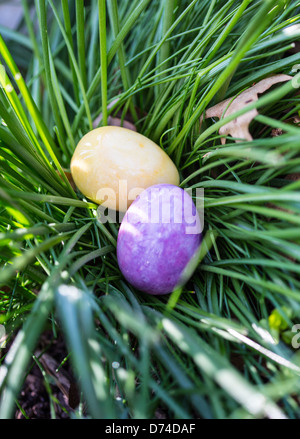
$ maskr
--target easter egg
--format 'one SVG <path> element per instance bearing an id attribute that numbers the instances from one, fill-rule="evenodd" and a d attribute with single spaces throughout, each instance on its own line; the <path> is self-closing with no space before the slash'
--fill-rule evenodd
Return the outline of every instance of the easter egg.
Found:
<path id="1" fill-rule="evenodd" d="M 131 205 L 125 215 L 120 226 L 117 243 L 117 256 L 119 267 L 125 279 L 137 289 L 150 294 L 156 295 L 169 294 L 176 287 L 186 282 L 186 268 L 198 252 L 201 242 L 201 230 L 200 216 L 192 199 L 186 191 L 174 185 L 161 184 L 152 186 L 143 191 Z"/>
<path id="2" fill-rule="evenodd" d="M 161 148 L 148 138 L 134 131 L 125 128 L 112 126 L 106 126 L 93 130 L 85 135 L 78 144 L 73 155 L 70 166 L 73 179 L 78 189 L 89 199 L 110 209 L 125 212 L 129 206 L 141 191 L 153 185 L 161 183 L 179 185 L 179 175 L 177 169 L 171 159 Z"/>

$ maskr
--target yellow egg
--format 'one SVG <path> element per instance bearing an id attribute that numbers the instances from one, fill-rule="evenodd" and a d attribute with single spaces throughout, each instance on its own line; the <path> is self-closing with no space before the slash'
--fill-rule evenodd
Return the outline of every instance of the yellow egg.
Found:
<path id="1" fill-rule="evenodd" d="M 125 128 L 110 126 L 94 129 L 85 135 L 78 144 L 71 161 L 71 171 L 74 182 L 80 191 L 89 199 L 108 208 L 124 212 L 141 191 L 155 184 L 168 184 L 179 185 L 179 175 L 177 169 L 171 159 L 161 148 L 148 138 L 136 132 Z"/>

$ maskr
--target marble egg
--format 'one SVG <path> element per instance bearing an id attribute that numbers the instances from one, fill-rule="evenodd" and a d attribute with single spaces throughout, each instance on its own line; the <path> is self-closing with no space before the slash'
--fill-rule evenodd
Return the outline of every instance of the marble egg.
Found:
<path id="1" fill-rule="evenodd" d="M 125 215 L 120 226 L 117 243 L 117 256 L 119 267 L 126 280 L 138 290 L 154 295 L 159 295 L 171 293 L 175 287 L 183 285 L 187 280 L 186 276 L 188 263 L 194 259 L 201 245 L 202 230 L 200 216 L 192 199 L 188 193 L 177 186 L 166 184 L 158 184 L 150 187 L 143 191 L 131 205 Z"/>
<path id="2" fill-rule="evenodd" d="M 87 198 L 112 210 L 125 212 L 132 202 L 141 191 L 153 185 L 160 184 L 166 184 L 179 185 L 179 174 L 176 167 L 170 158 L 161 148 L 148 138 L 134 131 L 125 128 L 112 126 L 106 126 L 93 130 L 85 135 L 78 144 L 73 155 L 70 166 L 73 179 L 77 187 Z"/>

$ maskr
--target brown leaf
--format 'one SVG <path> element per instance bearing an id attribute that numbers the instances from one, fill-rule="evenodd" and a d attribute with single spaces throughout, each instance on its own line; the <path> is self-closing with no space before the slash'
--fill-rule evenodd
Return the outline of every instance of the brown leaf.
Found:
<path id="1" fill-rule="evenodd" d="M 289 80 L 293 77 L 283 74 L 279 74 L 262 80 L 253 86 L 239 94 L 236 98 L 232 97 L 223 101 L 207 110 L 205 118 L 209 118 L 216 117 L 220 119 L 235 113 L 236 112 L 251 103 L 258 100 L 258 95 L 263 93 L 275 84 Z M 249 131 L 249 126 L 251 122 L 258 114 L 257 110 L 253 109 L 223 126 L 219 131 L 220 136 L 225 136 L 231 135 L 233 137 L 238 139 L 253 140 L 253 139 Z M 222 145 L 226 143 L 226 138 L 222 137 L 221 141 Z M 242 140 L 235 140 L 238 142 Z"/>
<path id="2" fill-rule="evenodd" d="M 56 386 L 60 389 L 64 395 L 69 396 L 70 381 L 68 377 L 66 375 L 62 370 L 58 371 L 57 371 L 59 364 L 52 356 L 47 354 L 48 353 L 41 353 L 40 351 L 36 351 L 35 354 L 38 357 L 40 362 L 43 366 L 48 375 L 50 375 L 54 378 Z"/>
<path id="3" fill-rule="evenodd" d="M 111 126 L 123 127 L 129 129 L 133 131 L 137 131 L 135 125 L 130 122 L 126 120 L 123 120 L 123 124 L 122 125 L 122 121 L 120 118 L 116 118 L 109 116 L 108 119 L 108 125 Z"/>
<path id="4" fill-rule="evenodd" d="M 299 181 L 300 179 L 300 173 L 292 173 L 287 175 L 286 174 L 285 179 L 293 181 Z"/>
<path id="5" fill-rule="evenodd" d="M 286 123 L 288 123 L 294 125 L 300 126 L 300 117 L 297 115 L 293 115 L 293 116 L 283 121 Z"/>
<path id="6" fill-rule="evenodd" d="M 123 120 L 123 125 L 121 118 L 115 118 L 111 116 L 109 116 L 107 121 L 107 125 L 110 126 L 114 126 L 123 127 L 129 129 L 133 131 L 137 131 L 137 130 L 134 124 L 126 120 Z M 93 123 L 93 127 L 96 129 L 102 119 L 102 115 L 101 113 Z"/>
<path id="7" fill-rule="evenodd" d="M 63 170 L 63 171 L 71 186 L 74 190 L 76 190 L 76 186 L 71 173 L 68 171 L 64 169 Z M 62 179 L 61 175 L 58 170 L 56 171 L 60 178 Z"/>
<path id="8" fill-rule="evenodd" d="M 116 126 L 120 127 L 121 126 L 125 128 L 129 129 L 133 131 L 137 131 L 135 125 L 128 120 L 127 119 L 127 115 L 126 115 L 122 125 L 122 121 L 121 117 L 115 117 L 109 116 L 107 121 L 107 125 L 110 126 Z M 100 123 L 102 119 L 102 113 L 100 113 L 98 117 L 93 121 L 93 129 L 97 128 Z M 111 108 L 114 104 L 118 102 L 118 98 L 117 98 L 111 102 L 108 106 L 107 109 Z"/>
<path id="9" fill-rule="evenodd" d="M 271 137 L 277 137 L 283 134 L 283 130 L 280 128 L 273 128 L 271 132 Z"/>
<path id="10" fill-rule="evenodd" d="M 46 353 L 40 354 L 42 352 L 38 351 L 35 353 L 45 370 L 48 375 L 52 376 L 56 385 L 60 390 L 65 397 L 67 403 L 71 408 L 75 409 L 78 405 L 80 401 L 79 391 L 76 383 L 68 377 L 66 373 L 62 369 L 58 370 L 59 363 L 51 356 Z"/>

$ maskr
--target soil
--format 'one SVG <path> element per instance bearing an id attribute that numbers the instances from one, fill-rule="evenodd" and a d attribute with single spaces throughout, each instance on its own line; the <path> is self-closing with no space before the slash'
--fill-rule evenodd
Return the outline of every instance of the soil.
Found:
<path id="1" fill-rule="evenodd" d="M 66 360 L 67 354 L 67 349 L 61 335 L 54 339 L 52 331 L 47 331 L 42 336 L 35 352 L 36 361 L 32 360 L 32 362 L 28 369 L 28 373 L 25 380 L 17 401 L 18 401 L 14 417 L 16 419 L 73 419 L 74 409 L 77 409 L 80 402 L 80 393 L 73 375 L 70 360 Z M 168 418 L 167 408 L 157 407 L 155 411 L 154 418 L 159 420 Z M 11 344 L 10 342 L 8 347 L 2 350 L 2 354 L 7 353 Z M 51 389 L 50 396 L 46 388 L 47 382 Z M 85 405 L 83 402 L 83 413 L 86 414 Z"/>
<path id="2" fill-rule="evenodd" d="M 35 355 L 38 360 L 33 362 L 25 381 L 18 399 L 18 406 L 15 413 L 15 419 L 51 419 L 55 413 L 55 419 L 71 419 L 73 410 L 78 406 L 79 400 L 79 393 L 77 389 L 76 382 L 73 376 L 69 359 L 61 365 L 67 354 L 67 350 L 62 337 L 54 339 L 51 331 L 44 333 L 36 350 Z M 50 387 L 52 396 L 50 397 L 45 385 L 47 381 Z M 52 406 L 52 415 L 51 412 L 51 404 Z"/>

